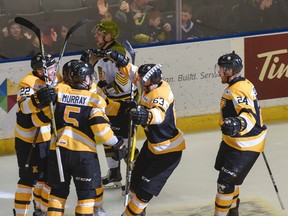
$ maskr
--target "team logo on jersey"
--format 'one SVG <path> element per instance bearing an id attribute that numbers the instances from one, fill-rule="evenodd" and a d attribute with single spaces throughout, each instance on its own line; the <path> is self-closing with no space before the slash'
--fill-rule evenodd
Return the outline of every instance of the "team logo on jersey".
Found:
<path id="1" fill-rule="evenodd" d="M 38 166 L 34 166 L 32 167 L 33 173 L 38 173 Z"/>
<path id="2" fill-rule="evenodd" d="M 67 143 L 64 139 L 60 139 L 59 142 L 61 144 L 65 144 L 66 146 Z"/>
<path id="3" fill-rule="evenodd" d="M 142 180 L 146 182 L 150 182 L 150 179 L 146 178 L 148 177 L 142 176 Z"/>
<path id="4" fill-rule="evenodd" d="M 8 79 L 6 79 L 1 83 L 0 88 L 0 107 L 8 113 L 14 106 L 17 102 L 17 84 Z"/>

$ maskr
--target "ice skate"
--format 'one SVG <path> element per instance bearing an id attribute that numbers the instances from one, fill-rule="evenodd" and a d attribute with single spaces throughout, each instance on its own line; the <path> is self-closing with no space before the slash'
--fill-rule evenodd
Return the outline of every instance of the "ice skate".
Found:
<path id="1" fill-rule="evenodd" d="M 122 184 L 121 182 L 122 178 L 120 170 L 120 166 L 116 168 L 113 168 L 109 169 L 107 175 L 103 177 L 102 176 L 102 180 L 103 188 L 106 189 L 116 189 L 121 188 Z"/>
<path id="2" fill-rule="evenodd" d="M 46 214 L 41 211 L 42 210 L 36 209 L 35 209 L 33 213 L 33 216 L 46 216 Z"/>
<path id="3" fill-rule="evenodd" d="M 235 208 L 231 208 L 229 211 L 227 216 L 239 216 L 239 212 L 238 212 L 240 200 L 238 197 L 236 207 Z"/>
<path id="4" fill-rule="evenodd" d="M 137 216 L 145 216 L 146 214 L 146 208 L 143 208 L 145 209 L 141 212 L 143 213 L 137 214 Z M 121 216 L 123 216 L 125 214 L 123 213 Z"/>
<path id="5" fill-rule="evenodd" d="M 93 216 L 108 216 L 102 207 L 96 207 L 98 208 L 94 208 L 94 212 Z"/>

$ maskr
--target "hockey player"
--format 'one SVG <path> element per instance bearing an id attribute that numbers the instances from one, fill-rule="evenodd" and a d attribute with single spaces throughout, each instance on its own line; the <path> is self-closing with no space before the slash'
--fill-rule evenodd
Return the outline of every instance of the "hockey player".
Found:
<path id="1" fill-rule="evenodd" d="M 99 162 L 96 150 L 96 142 L 103 143 L 112 147 L 114 152 L 113 157 L 116 161 L 122 159 L 126 154 L 126 148 L 122 137 L 116 137 L 110 127 L 109 120 L 105 114 L 105 109 L 106 103 L 99 95 L 89 91 L 93 82 L 93 77 L 94 71 L 92 65 L 82 62 L 72 67 L 69 78 L 65 77 L 65 72 L 63 78 L 66 83 L 61 83 L 56 86 L 57 99 L 55 102 L 55 118 L 58 137 L 52 136 L 50 147 L 48 169 L 48 180 L 51 190 L 47 215 L 63 215 L 65 207 L 65 203 L 69 194 L 70 181 L 73 177 L 78 199 L 78 203 L 75 209 L 75 215 L 82 215 L 93 216 L 94 203 L 96 194 L 94 189 L 101 186 L 101 176 Z M 56 144 L 60 149 L 65 181 L 64 183 L 60 182 L 56 153 Z"/>
<path id="2" fill-rule="evenodd" d="M 95 66 L 95 71 L 98 71 L 98 85 L 103 91 L 109 99 L 116 101 L 121 100 L 130 100 L 131 85 L 131 81 L 137 70 L 137 67 L 131 64 L 119 64 L 119 61 L 110 57 L 126 56 L 126 52 L 124 47 L 116 41 L 119 35 L 119 29 L 116 23 L 110 20 L 103 20 L 94 27 L 95 38 L 99 50 L 88 50 L 84 51 L 81 57 L 82 60 L 90 63 Z M 117 188 L 121 186 L 122 175 L 120 169 L 120 162 L 113 159 L 113 150 L 110 146 L 104 145 L 105 153 L 109 169 L 107 175 L 102 178 L 103 185 L 106 187 L 115 187 Z M 126 144 L 128 137 L 128 114 L 121 112 L 116 116 L 108 114 L 108 117 L 112 125 L 112 129 L 117 136 L 122 136 Z M 137 92 L 136 86 L 132 84 L 132 91 Z M 114 55 L 115 50 L 118 54 Z M 125 59 L 123 59 L 125 63 Z"/>
<path id="3" fill-rule="evenodd" d="M 135 163 L 131 178 L 130 196 L 130 200 L 122 216 L 141 215 L 145 215 L 145 209 L 149 202 L 154 196 L 158 196 L 168 179 L 181 160 L 182 152 L 185 148 L 185 141 L 182 132 L 176 126 L 175 102 L 173 94 L 169 85 L 166 81 L 162 80 L 161 64 L 145 64 L 140 66 L 138 72 L 141 85 L 143 92 L 141 96 L 140 104 L 135 108 L 131 107 L 132 120 L 137 125 L 141 125 L 144 129 L 147 138 Z"/>
<path id="4" fill-rule="evenodd" d="M 107 116 L 107 111 L 111 115 L 115 115 L 117 114 L 120 107 L 120 104 L 111 100 L 105 95 L 100 87 L 94 82 L 93 82 L 89 91 L 97 94 L 103 98 L 106 102 L 107 105 L 105 111 L 106 109 L 106 114 Z M 101 184 L 96 187 L 96 196 L 94 204 L 94 216 L 105 216 L 106 214 L 103 208 L 102 209 L 103 201 L 103 189 L 102 184 Z M 64 82 L 68 84 L 72 82 L 71 79 L 70 74 L 74 67 L 82 62 L 81 60 L 74 59 L 67 62 L 63 65 L 63 70 L 62 70 Z"/>
<path id="5" fill-rule="evenodd" d="M 238 216 L 239 201 L 239 186 L 241 185 L 260 154 L 264 149 L 266 135 L 267 129 L 263 122 L 255 88 L 251 82 L 240 75 L 243 66 L 242 59 L 234 52 L 221 56 L 218 60 L 218 73 L 223 84 L 229 84 L 222 95 L 220 107 L 220 123 L 222 134 L 222 139 L 215 163 L 215 169 L 219 171 L 217 183 L 217 192 L 214 211 L 214 216 Z"/>
<path id="6" fill-rule="evenodd" d="M 39 134 L 36 134 L 37 128 L 38 127 L 35 115 L 41 111 L 42 106 L 49 104 L 48 98 L 45 97 L 45 93 L 41 89 L 46 86 L 43 67 L 42 56 L 39 52 L 31 58 L 31 65 L 32 71 L 27 74 L 18 84 L 18 95 L 17 93 L 18 109 L 16 115 L 15 142 L 15 147 L 19 171 L 18 187 L 15 194 L 14 207 L 14 215 L 19 216 L 23 216 L 28 215 L 29 206 L 33 196 L 34 207 L 35 209 L 33 216 L 37 216 L 42 215 L 41 210 L 43 211 L 47 210 L 48 202 L 44 202 L 48 200 L 49 188 L 46 184 L 46 177 L 47 159 L 49 147 L 50 135 L 50 125 L 48 124 L 40 128 Z M 56 72 L 56 60 L 50 55 L 45 53 L 45 58 L 49 83 L 54 79 Z M 30 152 L 32 153 L 30 158 Z M 34 139 L 36 140 L 34 144 Z"/>

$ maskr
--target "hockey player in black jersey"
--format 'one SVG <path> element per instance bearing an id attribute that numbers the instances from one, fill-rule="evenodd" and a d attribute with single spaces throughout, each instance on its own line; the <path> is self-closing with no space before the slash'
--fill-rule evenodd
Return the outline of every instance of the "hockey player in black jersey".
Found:
<path id="1" fill-rule="evenodd" d="M 99 162 L 97 154 L 96 143 L 104 143 L 112 147 L 114 151 L 113 157 L 116 161 L 122 159 L 126 154 L 126 148 L 122 137 L 116 137 L 110 127 L 110 123 L 105 113 L 106 103 L 104 99 L 94 92 L 89 91 L 92 85 L 94 72 L 92 65 L 82 62 L 78 62 L 69 72 L 69 77 L 66 77 L 66 71 L 63 78 L 64 83 L 60 83 L 55 87 L 56 99 L 52 101 L 55 103 L 55 116 L 57 135 L 52 134 L 49 156 L 48 169 L 48 182 L 51 187 L 47 216 L 63 215 L 67 198 L 69 194 L 69 190 L 71 178 L 73 178 L 78 199 L 77 205 L 75 208 L 75 215 L 80 215 L 93 216 L 95 197 L 96 197 L 95 188 L 101 187 L 101 175 Z M 56 153 L 56 145 L 60 150 L 65 182 L 60 182 Z M 46 118 L 38 119 L 44 123 L 51 118 L 51 112 L 45 112 Z"/>
<path id="2" fill-rule="evenodd" d="M 24 216 L 28 215 L 28 211 L 32 196 L 35 210 L 32 216 L 39 216 L 47 210 L 48 203 L 47 199 L 49 192 L 49 188 L 46 183 L 46 175 L 47 159 L 49 147 L 49 142 L 51 137 L 49 124 L 40 127 L 37 123 L 35 117 L 41 110 L 43 106 L 49 104 L 49 100 L 46 93 L 43 89 L 46 85 L 42 59 L 42 54 L 38 53 L 31 58 L 31 65 L 32 71 L 27 74 L 18 84 L 18 92 L 17 96 L 18 108 L 16 115 L 15 140 L 15 147 L 18 165 L 19 173 L 18 187 L 15 194 L 14 207 L 14 216 Z M 45 53 L 45 58 L 47 70 L 48 81 L 52 82 L 56 74 L 56 60 L 50 55 Z M 56 78 L 56 83 L 58 82 Z"/>
<path id="3" fill-rule="evenodd" d="M 240 75 L 243 66 L 242 59 L 234 52 L 222 56 L 218 59 L 217 70 L 223 84 L 228 84 L 222 95 L 220 106 L 220 123 L 222 134 L 222 139 L 215 163 L 215 169 L 219 171 L 217 182 L 217 194 L 215 200 L 214 216 L 239 216 L 238 210 L 240 201 L 239 196 L 239 187 L 243 182 L 252 167 L 256 161 L 260 153 L 264 151 L 267 129 L 263 122 L 260 107 L 258 103 L 256 90 L 252 83 L 248 80 Z"/>
<path id="4" fill-rule="evenodd" d="M 154 196 L 158 196 L 168 179 L 181 160 L 182 152 L 185 148 L 185 141 L 182 133 L 176 125 L 175 100 L 171 89 L 168 83 L 162 79 L 162 72 L 160 64 L 144 64 L 139 67 L 138 74 L 140 84 L 143 90 L 140 101 L 140 105 L 131 109 L 132 118 L 134 123 L 143 127 L 146 135 L 146 139 L 138 157 L 135 162 L 134 168 L 132 172 L 130 191 L 130 200 L 122 216 L 141 215 L 145 215 L 145 209 L 149 202 Z"/>

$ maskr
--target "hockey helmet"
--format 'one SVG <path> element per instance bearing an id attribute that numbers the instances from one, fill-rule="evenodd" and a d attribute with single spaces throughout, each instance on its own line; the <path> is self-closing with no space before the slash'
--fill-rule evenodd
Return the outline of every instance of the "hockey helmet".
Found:
<path id="1" fill-rule="evenodd" d="M 150 85 L 155 84 L 157 84 L 161 82 L 162 78 L 162 73 L 161 69 L 162 65 L 160 64 L 144 64 L 139 67 L 138 72 L 139 76 L 142 78 L 142 82 L 146 83 L 146 82 L 150 80 Z"/>
<path id="2" fill-rule="evenodd" d="M 70 73 L 73 68 L 74 67 L 82 61 L 75 59 L 74 59 L 72 60 L 71 60 L 65 63 L 63 66 L 62 70 L 63 80 L 65 83 L 70 85 L 71 81 Z"/>
<path id="3" fill-rule="evenodd" d="M 41 53 L 38 53 L 32 57 L 31 62 L 31 69 L 32 67 L 33 71 L 36 71 L 38 69 L 42 69 L 43 67 L 43 58 Z M 55 64 L 56 62 L 55 58 L 51 55 L 46 53 L 43 55 L 45 55 L 46 67 L 49 67 Z"/>
<path id="4" fill-rule="evenodd" d="M 224 68 L 228 69 L 232 69 L 233 73 L 234 74 L 238 73 L 242 70 L 243 66 L 242 59 L 233 51 L 232 53 L 226 54 L 221 56 L 218 60 L 218 66 Z"/>
<path id="5" fill-rule="evenodd" d="M 94 69 L 92 65 L 88 63 L 82 62 L 78 62 L 80 63 L 76 63 L 72 68 L 71 66 L 70 74 L 69 72 L 71 81 L 69 84 L 72 88 L 77 89 L 91 90 L 90 89 L 93 82 Z"/>
<path id="6" fill-rule="evenodd" d="M 93 31 L 98 30 L 103 31 L 105 35 L 110 34 L 111 36 L 114 40 L 118 38 L 119 34 L 119 28 L 118 26 L 114 21 L 110 20 L 101 20 L 103 21 L 99 21 L 101 22 L 99 23 L 94 27 Z"/>

